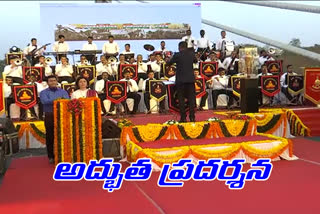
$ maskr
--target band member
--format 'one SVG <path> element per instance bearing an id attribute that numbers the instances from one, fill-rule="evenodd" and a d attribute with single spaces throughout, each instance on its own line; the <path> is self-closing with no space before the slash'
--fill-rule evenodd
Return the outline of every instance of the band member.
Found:
<path id="1" fill-rule="evenodd" d="M 101 102 L 101 104 L 102 110 L 104 114 L 108 114 L 114 110 L 114 103 L 113 103 L 109 101 L 111 104 L 111 105 L 107 110 L 104 104 L 104 102 L 106 99 L 106 83 L 108 80 L 108 73 L 106 72 L 102 72 L 102 76 L 101 74 L 102 79 L 97 81 L 95 84 L 95 89 Z"/>
<path id="2" fill-rule="evenodd" d="M 201 55 L 198 51 L 196 54 L 195 52 L 195 56 L 196 60 L 193 64 L 193 68 L 195 69 L 199 69 L 200 65 L 200 62 L 204 61 L 200 58 L 200 54 Z"/>
<path id="3" fill-rule="evenodd" d="M 55 68 L 55 74 L 58 76 L 60 84 L 63 81 L 67 81 L 68 83 L 72 83 L 74 79 L 73 78 L 73 73 L 74 73 L 72 65 L 69 64 L 67 59 L 64 55 L 62 58 L 61 56 L 61 64 L 57 64 Z"/>
<path id="4" fill-rule="evenodd" d="M 32 107 L 29 109 L 31 113 L 31 115 L 36 117 L 42 120 L 43 118 L 43 106 L 41 102 L 40 101 L 40 94 L 44 89 L 43 85 L 40 83 L 36 82 L 36 76 L 33 74 L 32 73 L 29 77 L 29 83 L 26 85 L 35 85 L 35 86 L 37 90 L 37 96 L 38 94 L 37 101 L 39 113 L 37 117 L 34 107 Z"/>
<path id="5" fill-rule="evenodd" d="M 260 89 L 259 93 L 259 97 L 258 98 L 261 106 L 263 103 L 263 95 L 261 89 L 261 76 L 268 76 L 272 75 L 272 74 L 268 72 L 267 65 L 263 64 L 265 65 L 262 65 L 261 69 L 261 73 L 257 75 L 259 83 L 258 81 L 258 84 Z"/>
<path id="6" fill-rule="evenodd" d="M 33 66 L 39 62 L 39 58 L 43 53 L 46 49 L 45 45 L 43 48 L 42 48 L 38 50 L 37 41 L 36 37 L 31 39 L 31 44 L 30 44 L 26 47 L 24 51 L 24 55 L 27 57 L 31 64 Z"/>
<path id="7" fill-rule="evenodd" d="M 260 53 L 259 62 L 260 66 L 264 65 L 266 61 L 272 61 L 275 59 L 273 58 L 269 55 L 267 53 L 265 50 L 261 50 Z"/>
<path id="8" fill-rule="evenodd" d="M 204 62 L 217 62 L 218 66 L 218 68 L 224 67 L 222 63 L 221 64 L 221 60 L 217 57 L 217 53 L 213 51 L 209 54 L 209 58 Z"/>
<path id="9" fill-rule="evenodd" d="M 232 91 L 231 91 L 227 89 L 228 85 L 229 77 L 225 75 L 225 69 L 222 67 L 218 69 L 218 75 L 213 76 L 211 80 L 207 81 L 210 85 L 208 86 L 213 88 L 212 93 L 213 105 L 213 109 L 216 109 L 217 105 L 217 100 L 219 95 L 222 94 L 226 94 L 229 98 L 227 106 L 229 109 L 233 102 L 233 98 Z"/>
<path id="10" fill-rule="evenodd" d="M 208 96 L 208 92 L 206 90 L 205 95 L 203 95 L 200 99 L 200 104 L 201 105 L 197 106 L 197 108 L 199 111 L 203 111 L 203 108 L 206 104 Z M 198 78 L 202 78 L 200 74 L 200 73 L 199 69 L 194 69 L 194 73 L 195 79 Z"/>
<path id="11" fill-rule="evenodd" d="M 195 88 L 195 81 L 193 69 L 193 63 L 196 59 L 195 60 L 194 52 L 189 51 L 187 48 L 187 42 L 183 41 L 179 43 L 179 53 L 174 54 L 172 58 L 168 63 L 168 65 L 172 65 L 172 64 L 176 63 L 177 67 L 176 72 L 176 78 L 175 82 L 177 89 L 178 97 L 179 101 L 180 117 L 180 122 L 186 122 L 186 118 L 185 99 L 188 99 L 189 107 L 189 118 L 191 122 L 195 122 L 195 109 L 196 105 Z"/>
<path id="12" fill-rule="evenodd" d="M 137 54 L 137 62 L 133 63 L 138 65 L 138 80 L 143 79 L 143 80 L 147 79 L 147 72 L 148 68 L 147 64 L 143 62 L 143 57 L 140 53 L 138 56 Z"/>
<path id="13" fill-rule="evenodd" d="M 69 95 L 68 95 L 67 91 L 63 90 L 64 89 L 57 88 L 57 77 L 52 75 L 48 77 L 48 88 L 44 90 L 40 93 L 40 100 L 43 105 L 43 110 L 45 113 L 45 120 L 44 120 L 46 132 L 46 146 L 50 165 L 54 163 L 54 153 L 53 149 L 54 141 L 54 125 L 53 108 L 53 104 L 54 100 L 61 98 L 69 99 Z"/>
<path id="14" fill-rule="evenodd" d="M 44 69 L 44 73 L 45 77 L 42 79 L 46 80 L 46 77 L 50 76 L 51 74 L 52 76 L 52 69 L 48 63 L 46 62 L 46 58 L 44 56 L 40 56 L 39 59 L 39 63 L 34 66 L 39 67 L 43 67 Z"/>
<path id="15" fill-rule="evenodd" d="M 3 85 L 4 96 L 5 100 L 5 107 L 7 115 L 7 118 L 10 118 L 10 106 L 15 102 L 13 96 L 12 91 L 13 83 L 13 79 L 10 77 L 6 77 L 5 82 Z"/>
<path id="16" fill-rule="evenodd" d="M 131 48 L 130 44 L 125 44 L 125 49 L 122 53 L 125 57 L 126 61 L 129 61 L 132 55 L 133 55 L 134 58 L 134 53 L 135 52 L 131 51 L 130 47 Z"/>
<path id="17" fill-rule="evenodd" d="M 54 43 L 53 48 L 53 52 L 57 52 L 58 54 L 56 56 L 56 63 L 58 63 L 64 55 L 66 58 L 66 53 L 60 54 L 58 53 L 63 52 L 68 52 L 70 50 L 69 46 L 67 42 L 65 42 L 65 36 L 63 35 L 59 35 L 58 37 L 58 41 Z"/>
<path id="18" fill-rule="evenodd" d="M 161 41 L 160 44 L 160 46 L 158 50 L 156 51 L 162 51 L 160 52 L 164 53 L 168 51 L 165 46 L 165 41 Z"/>
<path id="19" fill-rule="evenodd" d="M 206 60 L 206 53 L 210 51 L 211 49 L 210 42 L 207 38 L 206 36 L 205 38 L 205 31 L 203 30 L 200 31 L 200 37 L 201 35 L 200 39 L 197 40 L 197 48 L 198 46 L 197 52 L 200 53 L 201 58 L 203 61 Z"/>
<path id="20" fill-rule="evenodd" d="M 288 74 L 293 75 L 297 75 L 297 73 L 293 72 L 293 68 L 292 65 L 287 65 L 287 72 L 283 74 L 280 78 L 281 91 L 287 98 L 290 102 L 291 103 L 297 99 L 298 97 L 296 96 L 294 97 L 289 93 L 288 88 Z"/>
<path id="21" fill-rule="evenodd" d="M 194 51 L 196 44 L 196 40 L 195 38 L 191 36 L 191 31 L 190 29 L 186 31 L 186 36 L 183 37 L 182 40 L 183 41 L 187 43 L 187 48 L 192 51 Z"/>
<path id="22" fill-rule="evenodd" d="M 226 36 L 226 32 L 225 31 L 221 31 L 221 39 L 219 39 L 216 45 L 216 50 L 222 51 L 222 44 L 228 40 Z"/>
<path id="23" fill-rule="evenodd" d="M 222 64 L 223 66 L 226 70 L 228 75 L 232 76 L 238 73 L 238 66 L 239 60 L 237 55 L 238 55 L 236 51 L 234 51 L 232 52 L 230 57 L 225 58 Z"/>
<path id="24" fill-rule="evenodd" d="M 80 57 L 80 62 L 75 65 L 78 66 L 84 66 L 91 65 L 89 61 L 87 60 L 86 55 L 83 55 L 83 53 Z"/>
<path id="25" fill-rule="evenodd" d="M 5 66 L 4 69 L 3 74 L 9 77 L 12 77 L 13 83 L 16 83 L 23 84 L 22 73 L 22 68 L 19 64 L 18 66 L 17 63 L 18 58 L 13 58 L 11 59 L 10 60 L 10 65 Z"/>
<path id="26" fill-rule="evenodd" d="M 103 72 L 107 72 L 108 76 L 108 79 L 112 81 L 113 80 L 115 80 L 114 76 L 116 75 L 116 71 L 117 71 L 116 67 L 118 66 L 114 65 L 111 65 L 103 54 L 102 56 L 101 54 L 100 59 L 100 64 L 99 62 L 96 66 L 96 75 L 98 80 L 100 80 Z"/>
<path id="27" fill-rule="evenodd" d="M 87 78 L 83 77 L 78 77 L 76 81 L 76 90 L 72 93 L 71 98 L 71 99 L 75 99 L 91 97 L 98 97 L 97 92 L 95 90 L 89 89 L 89 80 Z"/>
<path id="28" fill-rule="evenodd" d="M 125 70 L 123 74 L 124 76 L 124 78 L 119 81 L 127 81 L 127 98 L 132 98 L 134 101 L 134 106 L 132 112 L 130 112 L 130 114 L 134 114 L 137 112 L 139 103 L 141 99 L 141 96 L 137 93 L 139 89 L 137 84 L 136 81 L 130 78 L 130 72 L 127 70 Z M 122 104 L 124 107 L 126 112 L 130 111 L 128 109 L 128 107 L 126 101 L 126 100 L 122 102 Z"/>
<path id="29" fill-rule="evenodd" d="M 151 113 L 150 108 L 150 98 L 151 100 L 149 89 L 149 81 L 151 80 L 155 80 L 154 76 L 154 72 L 152 71 L 151 70 L 148 74 L 148 77 L 145 81 L 144 79 L 142 90 L 144 93 L 144 102 L 147 110 L 147 114 Z M 165 99 L 163 99 L 159 104 L 159 113 L 163 113 L 165 110 Z"/>
<path id="30" fill-rule="evenodd" d="M 105 54 L 107 58 L 111 56 L 116 57 L 119 53 L 119 48 L 118 44 L 114 41 L 114 38 L 111 34 L 108 38 L 109 41 L 105 43 L 104 43 L 102 51 L 104 55 Z"/>
<path id="31" fill-rule="evenodd" d="M 94 42 L 93 44 L 93 37 L 91 36 L 89 36 L 87 40 L 88 42 L 84 44 L 83 45 L 82 50 L 89 51 L 97 51 L 97 46 Z M 94 54 L 90 55 L 86 55 L 87 60 L 92 64 L 94 65 L 96 62 L 96 55 Z"/>
<path id="32" fill-rule="evenodd" d="M 160 79 L 160 74 L 162 66 L 164 62 L 160 53 L 158 53 L 155 55 L 155 59 L 157 59 L 151 63 L 151 68 L 154 73 L 156 78 L 159 79 Z"/>

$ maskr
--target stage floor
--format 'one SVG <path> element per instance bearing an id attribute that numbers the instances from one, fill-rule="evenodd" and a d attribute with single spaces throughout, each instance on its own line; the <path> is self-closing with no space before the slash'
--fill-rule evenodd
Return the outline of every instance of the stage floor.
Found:
<path id="1" fill-rule="evenodd" d="M 318 213 L 319 209 L 318 195 L 320 190 L 320 157 L 319 153 L 320 143 L 302 138 L 293 139 L 296 155 L 301 159 L 296 161 L 281 161 L 273 162 L 273 169 L 269 181 L 259 182 L 247 182 L 243 190 L 230 191 L 224 183 L 216 180 L 211 182 L 200 182 L 190 181 L 186 182 L 183 188 L 161 188 L 157 186 L 158 172 L 154 173 L 150 180 L 143 182 L 124 182 L 121 189 L 110 193 L 102 190 L 102 182 L 56 182 L 52 180 L 54 166 L 49 165 L 46 157 L 36 157 L 15 159 L 10 166 L 0 187 L 0 213 L 23 213 L 27 214 L 42 213 L 78 213 L 140 213 L 199 213 L 203 214 L 208 213 L 257 213 L 257 209 L 261 213 L 289 213 L 294 214 L 299 213 Z"/>

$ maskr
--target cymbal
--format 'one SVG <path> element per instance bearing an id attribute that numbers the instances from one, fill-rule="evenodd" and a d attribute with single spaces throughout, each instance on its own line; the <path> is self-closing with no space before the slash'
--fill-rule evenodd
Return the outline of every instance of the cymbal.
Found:
<path id="1" fill-rule="evenodd" d="M 145 50 L 150 51 L 154 51 L 155 48 L 153 48 L 155 47 L 149 44 L 145 44 L 144 47 Z"/>

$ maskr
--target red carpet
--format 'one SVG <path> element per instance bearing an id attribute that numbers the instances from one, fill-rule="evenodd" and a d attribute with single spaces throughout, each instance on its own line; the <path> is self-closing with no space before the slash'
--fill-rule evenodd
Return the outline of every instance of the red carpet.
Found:
<path id="1" fill-rule="evenodd" d="M 301 120 L 311 131 L 311 136 L 320 136 L 320 109 L 318 108 L 311 108 L 307 109 L 294 109 L 294 112 L 298 115 Z"/>
<path id="2" fill-rule="evenodd" d="M 128 214 L 155 213 L 235 213 L 288 213 L 292 214 L 299 213 L 318 213 L 320 206 L 318 200 L 320 189 L 320 143 L 299 138 L 293 140 L 295 147 L 294 151 L 297 156 L 307 160 L 318 161 L 319 165 L 300 160 L 296 161 L 281 161 L 273 162 L 273 169 L 270 179 L 265 182 L 247 182 L 243 190 L 239 191 L 231 191 L 221 182 L 216 180 L 211 182 L 200 182 L 190 181 L 186 182 L 183 188 L 161 188 L 156 185 L 159 173 L 154 173 L 151 179 L 146 182 L 124 182 L 120 190 L 110 193 L 102 190 L 102 182 L 56 182 L 52 180 L 54 168 L 48 164 L 46 157 L 38 157 L 17 159 L 13 161 L 0 187 L 0 213 L 60 213 L 78 213 L 124 213 Z M 159 207 L 164 211 L 160 212 Z"/>

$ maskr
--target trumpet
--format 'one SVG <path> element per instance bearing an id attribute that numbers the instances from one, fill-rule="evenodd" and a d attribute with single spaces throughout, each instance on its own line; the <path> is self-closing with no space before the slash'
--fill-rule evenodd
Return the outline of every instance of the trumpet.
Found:
<path id="1" fill-rule="evenodd" d="M 14 63 L 16 66 L 21 66 L 23 62 L 21 59 L 16 59 L 15 58 Z"/>
<path id="2" fill-rule="evenodd" d="M 49 57 L 48 57 L 46 58 L 45 59 L 45 63 L 49 65 L 51 64 L 53 60 Z"/>
<path id="3" fill-rule="evenodd" d="M 111 64 L 112 64 L 116 62 L 117 62 L 117 58 L 116 58 L 112 56 L 111 55 L 108 59 L 108 63 Z"/>

